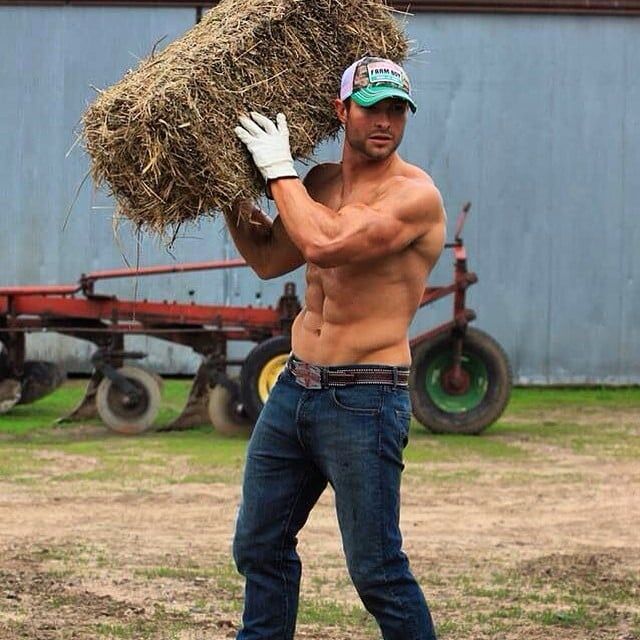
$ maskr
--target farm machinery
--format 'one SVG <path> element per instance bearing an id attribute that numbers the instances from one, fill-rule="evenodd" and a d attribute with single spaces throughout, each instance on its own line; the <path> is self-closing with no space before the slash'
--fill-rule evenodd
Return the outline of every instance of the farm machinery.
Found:
<path id="1" fill-rule="evenodd" d="M 240 382 L 227 376 L 228 367 L 250 363 L 251 356 L 244 361 L 235 361 L 227 357 L 227 347 L 230 340 L 252 341 L 259 345 L 287 343 L 291 325 L 300 307 L 293 282 L 285 284 L 283 294 L 275 307 L 242 307 L 142 300 L 125 300 L 95 292 L 97 282 L 115 278 L 148 276 L 204 270 L 231 269 L 245 267 L 245 261 L 238 259 L 131 269 L 117 269 L 83 274 L 76 284 L 0 288 L 0 341 L 4 346 L 0 354 L 0 411 L 7 412 L 16 404 L 32 402 L 54 390 L 64 379 L 63 373 L 52 363 L 25 360 L 26 337 L 33 332 L 53 332 L 92 342 L 97 348 L 92 357 L 93 371 L 82 402 L 65 418 L 81 420 L 99 416 L 107 426 L 120 433 L 131 434 L 146 430 L 152 425 L 159 409 L 162 380 L 143 367 L 123 363 L 142 359 L 147 354 L 125 350 L 125 335 L 146 335 L 189 347 L 201 355 L 202 361 L 195 376 L 186 406 L 178 418 L 164 428 L 186 428 L 212 420 L 219 430 L 226 432 L 244 429 L 256 418 L 261 406 L 256 407 L 256 399 L 251 393 L 242 398 L 243 414 L 233 408 L 240 403 Z"/>
<path id="2" fill-rule="evenodd" d="M 0 413 L 8 413 L 16 404 L 33 402 L 53 391 L 66 377 L 55 363 L 25 360 L 26 338 L 34 332 L 53 332 L 93 343 L 97 347 L 92 357 L 93 370 L 82 401 L 64 420 L 84 420 L 98 416 L 110 429 L 123 434 L 140 433 L 152 427 L 160 406 L 162 378 L 140 366 L 124 362 L 141 360 L 146 354 L 125 349 L 125 335 L 147 335 L 191 348 L 202 357 L 185 406 L 178 418 L 157 430 L 186 429 L 209 421 L 224 434 L 249 433 L 291 351 L 290 330 L 300 306 L 294 282 L 287 282 L 276 305 L 264 307 L 211 305 L 147 300 L 126 300 L 96 292 L 96 283 L 109 279 L 247 267 L 242 259 L 99 271 L 83 274 L 76 284 L 0 287 Z M 461 234 L 469 208 L 466 204 L 457 220 L 454 242 L 444 245 L 454 253 L 454 280 L 448 285 L 425 288 L 420 307 L 453 294 L 453 318 L 411 339 L 412 361 L 410 387 L 414 416 L 428 429 L 437 433 L 479 433 L 495 421 L 508 403 L 511 386 L 511 373 L 507 357 L 498 343 L 485 332 L 467 326 L 476 316 L 465 304 L 466 289 L 478 281 L 476 274 L 467 270 L 467 257 Z M 236 339 L 256 343 L 245 359 L 237 360 L 228 357 L 228 343 Z M 230 376 L 229 369 L 240 366 L 240 377 Z"/>

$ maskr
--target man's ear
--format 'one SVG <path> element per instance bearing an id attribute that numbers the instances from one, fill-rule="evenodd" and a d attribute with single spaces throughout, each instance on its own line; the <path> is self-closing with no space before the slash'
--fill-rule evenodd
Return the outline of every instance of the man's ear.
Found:
<path id="1" fill-rule="evenodd" d="M 337 97 L 333 102 L 337 117 L 342 124 L 345 125 L 347 120 L 347 107 L 345 103 Z"/>

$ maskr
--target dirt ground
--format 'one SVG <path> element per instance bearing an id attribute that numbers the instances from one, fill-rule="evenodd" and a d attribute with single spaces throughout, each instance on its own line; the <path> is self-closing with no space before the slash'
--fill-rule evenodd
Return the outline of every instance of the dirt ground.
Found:
<path id="1" fill-rule="evenodd" d="M 406 551 L 420 580 L 443 638 L 572 640 L 586 638 L 614 640 L 637 640 L 640 626 L 640 469 L 637 458 L 576 451 L 551 439 L 526 437 L 516 431 L 501 438 L 524 449 L 527 455 L 514 458 L 467 456 L 457 460 L 408 462 L 404 480 L 402 521 Z M 0 481 L 0 639 L 168 638 L 215 640 L 234 637 L 242 596 L 241 585 L 231 566 L 230 545 L 239 492 L 239 483 L 191 483 L 47 482 L 65 470 L 91 470 L 98 460 L 45 448 L 38 450 L 37 482 Z M 299 622 L 297 638 L 362 640 L 379 637 L 362 609 L 345 571 L 331 493 L 326 491 L 299 539 L 304 566 L 302 597 L 310 613 Z M 637 412 L 632 410 L 573 416 L 573 422 L 614 419 L 640 435 Z M 314 603 L 336 602 L 344 622 L 333 624 L 330 610 L 323 619 Z M 549 410 L 534 417 L 551 425 L 566 417 L 561 410 Z"/>

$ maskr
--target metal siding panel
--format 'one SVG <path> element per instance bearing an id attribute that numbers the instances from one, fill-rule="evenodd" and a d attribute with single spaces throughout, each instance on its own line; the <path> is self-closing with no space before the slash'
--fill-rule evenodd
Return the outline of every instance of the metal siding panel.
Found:
<path id="1" fill-rule="evenodd" d="M 74 132 L 87 105 L 96 95 L 91 85 L 100 88 L 110 85 L 120 79 L 128 68 L 136 66 L 138 59 L 148 55 L 155 43 L 165 36 L 164 44 L 170 42 L 195 23 L 194 9 L 115 8 L 95 7 L 91 8 L 71 7 L 61 10 L 65 17 L 65 38 L 67 45 L 65 60 L 65 118 L 63 128 L 67 135 L 68 147 L 74 142 Z M 75 252 L 74 259 L 67 262 L 60 276 L 72 280 L 82 271 L 123 264 L 125 258 L 134 265 L 138 259 L 142 265 L 168 262 L 173 259 L 157 239 L 142 237 L 138 249 L 132 228 L 125 221 L 120 229 L 118 242 L 114 242 L 112 223 L 112 201 L 100 193 L 95 193 L 89 181 L 80 192 L 72 212 L 65 232 L 60 235 L 60 253 L 68 252 L 72 246 Z M 65 204 L 70 204 L 88 168 L 88 158 L 77 146 L 65 162 L 67 166 L 63 175 L 65 186 Z M 138 285 L 138 295 L 174 298 L 175 277 L 163 278 L 141 279 Z M 211 255 L 209 247 L 202 240 L 182 242 L 174 254 L 181 260 L 184 253 L 191 255 Z M 123 295 L 131 295 L 133 285 L 124 281 L 108 285 Z M 188 234 L 206 237 L 211 233 L 210 225 L 204 223 L 201 229 L 185 229 Z"/>
<path id="2" fill-rule="evenodd" d="M 4 208 L 0 230 L 0 251 L 13 259 L 2 267 L 2 282 L 16 284 L 75 281 L 82 272 L 123 264 L 122 252 L 135 264 L 137 256 L 134 237 L 128 229 L 120 232 L 122 251 L 113 239 L 110 209 L 94 209 L 94 204 L 111 206 L 111 201 L 93 191 L 88 181 L 81 190 L 65 230 L 61 231 L 67 211 L 88 169 L 88 160 L 78 145 L 68 157 L 83 110 L 96 94 L 90 85 L 101 87 L 114 83 L 166 34 L 166 44 L 195 23 L 195 9 L 182 9 L 91 7 L 0 7 L 1 58 L 13 62 L 3 66 L 0 81 L 0 133 L 7 137 L 9 153 L 0 160 L 0 191 Z M 188 276 L 142 279 L 137 284 L 132 281 L 115 281 L 101 286 L 102 290 L 128 296 L 186 299 L 188 289 L 196 289 L 198 300 L 222 299 L 223 275 L 192 274 Z M 59 337 L 33 336 L 28 340 L 29 356 L 63 360 L 71 368 L 86 367 L 91 346 Z M 203 240 L 182 242 L 175 252 L 176 259 L 193 260 L 212 258 L 223 253 L 223 246 L 217 239 L 211 223 L 203 223 L 199 232 Z M 165 263 L 174 259 L 152 239 L 142 238 L 139 264 Z M 132 339 L 131 348 L 150 347 L 150 363 L 166 358 L 167 347 L 155 345 L 144 339 Z M 193 367 L 196 359 L 185 349 L 175 368 Z"/>
<path id="3" fill-rule="evenodd" d="M 421 108 L 410 126 L 422 135 L 408 135 L 403 147 L 406 157 L 429 170 L 442 190 L 450 215 L 450 231 L 459 204 L 468 199 L 474 204 L 466 235 L 471 267 L 479 273 L 480 284 L 470 290 L 470 303 L 478 312 L 477 325 L 490 331 L 508 350 L 518 381 L 543 382 L 640 381 L 640 340 L 631 317 L 638 317 L 637 286 L 639 263 L 631 255 L 638 239 L 637 212 L 639 153 L 630 142 L 638 129 L 638 79 L 629 61 L 639 59 L 638 20 L 535 16 L 423 15 L 411 20 L 408 31 L 419 47 L 431 51 L 409 62 Z M 434 273 L 433 282 L 450 263 L 446 258 Z M 423 329 L 434 323 L 421 321 L 416 328 Z"/>
<path id="4" fill-rule="evenodd" d="M 567 24 L 564 33 L 557 33 L 555 51 L 559 63 L 554 70 L 554 103 L 551 121 L 554 135 L 550 180 L 553 196 L 552 214 L 557 223 L 553 246 L 553 281 L 550 288 L 552 320 L 549 349 L 549 370 L 551 376 L 589 381 L 614 379 L 619 369 L 618 349 L 620 326 L 617 315 L 620 306 L 621 284 L 620 256 L 624 227 L 622 128 L 625 95 L 623 49 L 632 32 L 623 22 L 588 20 L 579 30 L 575 24 Z"/>
<path id="5" fill-rule="evenodd" d="M 544 352 L 530 350 L 531 343 L 546 342 L 546 291 L 528 278 L 531 261 L 539 261 L 538 274 L 544 278 L 548 259 L 539 260 L 541 247 L 547 247 L 549 234 L 548 196 L 536 180 L 522 178 L 528 174 L 545 174 L 551 135 L 545 130 L 546 104 L 550 97 L 545 66 L 551 63 L 545 36 L 537 24 L 523 23 L 517 31 L 518 46 L 528 55 L 505 55 L 506 45 L 499 44 L 509 32 L 508 19 L 485 19 L 474 16 L 430 16 L 412 21 L 410 35 L 429 52 L 408 65 L 416 81 L 420 107 L 411 126 L 424 133 L 420 136 L 409 136 L 406 146 L 407 157 L 429 170 L 442 192 L 449 212 L 449 231 L 452 236 L 457 213 L 463 201 L 472 200 L 473 207 L 464 235 L 469 250 L 469 267 L 479 273 L 480 283 L 469 291 L 469 303 L 478 313 L 477 325 L 495 335 L 509 352 L 516 369 L 522 361 L 525 368 L 538 373 L 544 366 Z M 433 284 L 450 280 L 451 256 L 446 253 L 432 276 Z M 532 318 L 521 313 L 528 304 L 537 309 Z M 535 218 L 523 214 L 526 209 L 535 212 Z M 510 285 L 515 281 L 521 282 L 519 289 Z"/>
<path id="6" fill-rule="evenodd" d="M 478 326 L 492 333 L 507 349 L 520 382 L 640 381 L 640 298 L 638 294 L 640 229 L 638 222 L 640 151 L 634 143 L 640 132 L 640 80 L 632 63 L 640 58 L 637 19 L 449 14 L 423 14 L 410 19 L 406 28 L 418 47 L 431 50 L 408 63 L 420 108 L 411 122 L 401 149 L 406 158 L 431 172 L 445 197 L 451 235 L 456 212 L 465 199 L 474 202 L 465 237 L 469 248 L 470 268 L 479 272 L 480 284 L 470 290 L 470 305 L 478 311 Z M 14 64 L 0 67 L 0 135 L 9 151 L 0 158 L 0 251 L 3 256 L 2 283 L 72 281 L 83 271 L 122 264 L 122 254 L 112 238 L 110 211 L 111 201 L 84 186 L 64 234 L 59 229 L 88 163 L 78 148 L 65 160 L 64 155 L 73 142 L 72 132 L 92 92 L 88 85 L 105 86 L 114 82 L 166 33 L 168 42 L 193 23 L 193 10 L 65 7 L 52 8 L 0 7 L 0 53 Z M 145 279 L 110 283 L 100 288 L 126 296 L 185 299 L 192 288 L 198 301 L 256 304 L 276 303 L 285 281 L 294 280 L 303 294 L 303 270 L 264 283 L 248 270 Z M 200 260 L 237 255 L 221 222 L 208 221 L 187 229 L 172 251 L 178 260 Z M 187 349 L 155 345 L 149 339 L 150 361 L 163 370 L 187 371 L 196 361 Z M 31 349 L 80 364 L 88 353 L 72 341 L 45 337 L 31 341 Z M 450 315 L 450 299 L 418 312 L 411 333 L 425 330 Z M 155 240 L 146 237 L 141 240 L 140 264 L 155 264 L 173 259 Z M 451 254 L 445 254 L 432 275 L 432 284 L 443 284 L 451 279 Z M 125 256 L 136 262 L 135 239 L 126 227 L 119 232 Z M 339 142 L 330 142 L 317 152 L 316 160 L 339 160 Z M 231 353 L 243 353 L 250 345 L 235 345 Z"/>
<path id="7" fill-rule="evenodd" d="M 627 87 L 624 105 L 624 114 L 622 122 L 623 190 L 623 235 L 620 250 L 619 296 L 620 302 L 618 310 L 620 328 L 618 350 L 620 357 L 618 371 L 612 372 L 618 382 L 637 382 L 640 377 L 640 192 L 640 147 L 637 143 L 640 138 L 640 84 L 637 72 L 638 46 L 637 37 L 633 40 L 629 38 L 624 44 L 624 71 L 623 86 Z"/>
<path id="8" fill-rule="evenodd" d="M 55 158 L 55 147 L 61 143 L 61 130 L 51 130 L 50 123 L 60 117 L 59 87 L 62 83 L 60 20 L 52 15 L 48 21 L 31 21 L 26 9 L 1 9 L 0 38 L 3 60 L 10 60 L 11 64 L 3 64 L 0 79 L 3 98 L 0 102 L 0 137 L 4 142 L 5 153 L 0 159 L 0 175 L 2 179 L 2 215 L 3 223 L 1 244 L 2 254 L 12 256 L 11 263 L 3 267 L 3 281 L 9 279 L 17 284 L 39 279 L 42 268 L 55 269 L 58 254 L 50 250 L 47 240 L 52 237 L 53 221 L 42 215 L 43 210 L 60 203 L 60 184 L 49 180 L 49 167 Z M 32 46 L 34 42 L 47 43 L 47 49 Z"/>

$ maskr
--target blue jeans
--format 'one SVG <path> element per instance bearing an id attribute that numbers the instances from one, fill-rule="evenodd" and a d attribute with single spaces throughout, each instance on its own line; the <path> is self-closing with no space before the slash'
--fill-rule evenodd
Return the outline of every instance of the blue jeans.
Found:
<path id="1" fill-rule="evenodd" d="M 301 387 L 289 371 L 284 370 L 274 387 L 254 429 L 248 448 L 241 505 L 238 516 L 234 541 L 234 558 L 239 571 L 246 579 L 243 627 L 237 635 L 238 640 L 290 640 L 294 638 L 302 564 L 296 551 L 297 535 L 327 484 L 331 484 L 335 493 L 337 515 L 350 576 L 366 608 L 376 619 L 385 640 L 436 640 L 433 624 L 422 592 L 410 570 L 406 555 L 402 551 L 402 539 L 399 527 L 400 481 L 403 468 L 402 452 L 407 443 L 411 411 L 407 388 L 379 384 L 313 389 Z"/>

